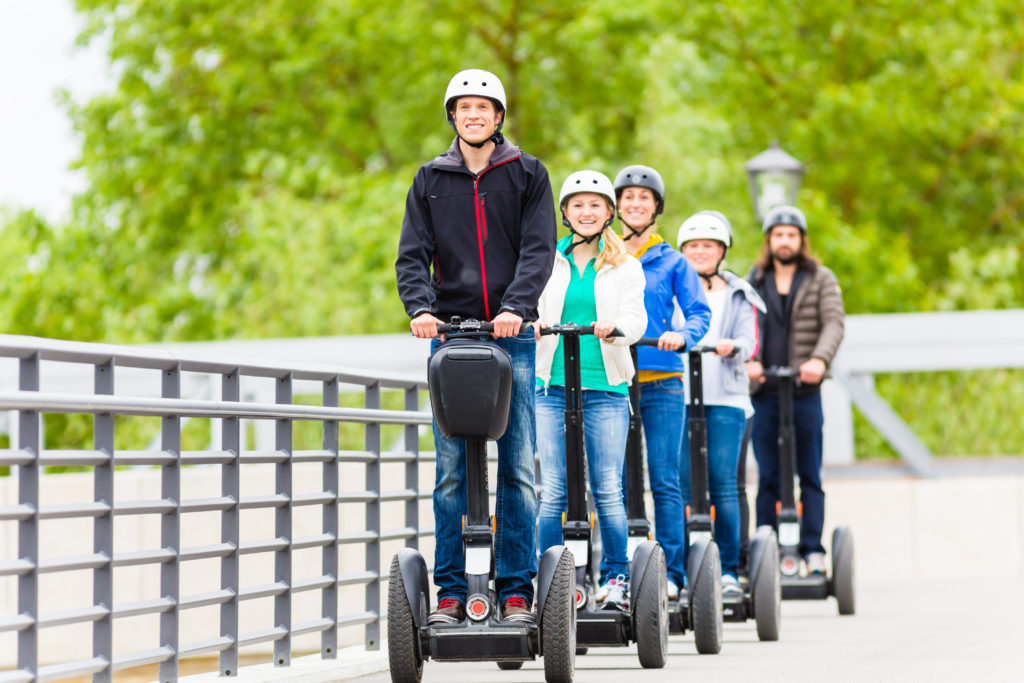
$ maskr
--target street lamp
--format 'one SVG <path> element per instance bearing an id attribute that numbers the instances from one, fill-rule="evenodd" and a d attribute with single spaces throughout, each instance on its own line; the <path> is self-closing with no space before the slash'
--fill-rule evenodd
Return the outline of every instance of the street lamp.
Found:
<path id="1" fill-rule="evenodd" d="M 767 211 L 776 206 L 786 204 L 795 206 L 797 193 L 805 170 L 803 165 L 796 159 L 781 149 L 776 141 L 770 147 L 747 162 L 745 166 L 748 175 L 753 205 L 758 222 L 762 221 Z"/>

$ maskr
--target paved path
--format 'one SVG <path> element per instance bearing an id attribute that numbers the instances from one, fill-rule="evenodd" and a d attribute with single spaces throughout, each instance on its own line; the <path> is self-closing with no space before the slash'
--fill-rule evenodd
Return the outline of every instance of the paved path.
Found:
<path id="1" fill-rule="evenodd" d="M 784 602 L 780 642 L 759 643 L 752 621 L 746 624 L 726 624 L 723 651 L 716 656 L 697 656 L 691 636 L 679 636 L 670 638 L 670 658 L 665 670 L 641 670 L 634 649 L 591 649 L 592 654 L 576 658 L 576 682 L 723 681 L 948 681 L 1024 681 L 1024 581 L 960 581 L 913 583 L 865 583 L 858 586 L 858 615 L 851 617 L 838 617 L 834 602 Z M 494 664 L 427 662 L 423 683 L 451 683 L 455 681 L 544 681 L 541 661 L 527 663 L 521 671 L 499 671 Z M 355 679 L 365 683 L 390 682 L 387 672 Z"/>

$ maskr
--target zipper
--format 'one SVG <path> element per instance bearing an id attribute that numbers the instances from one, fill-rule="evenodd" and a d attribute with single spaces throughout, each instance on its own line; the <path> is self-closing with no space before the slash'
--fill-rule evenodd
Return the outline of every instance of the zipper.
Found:
<path id="1" fill-rule="evenodd" d="M 487 228 L 485 206 L 485 198 L 481 196 L 480 201 L 480 214 L 482 226 L 483 234 L 483 239 L 486 240 L 487 238 Z"/>
<path id="2" fill-rule="evenodd" d="M 482 175 L 493 168 L 517 160 L 521 156 L 516 156 L 483 169 L 480 173 L 473 176 L 474 194 L 474 203 L 481 274 L 482 286 L 486 319 L 491 321 L 486 279 L 486 269 L 483 243 L 487 236 L 486 223 L 483 202 L 479 194 L 479 182 Z"/>

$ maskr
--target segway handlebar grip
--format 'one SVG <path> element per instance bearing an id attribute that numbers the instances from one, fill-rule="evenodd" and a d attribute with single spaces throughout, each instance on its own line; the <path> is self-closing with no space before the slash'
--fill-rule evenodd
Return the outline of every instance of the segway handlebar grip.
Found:
<path id="1" fill-rule="evenodd" d="M 544 336 L 556 334 L 566 334 L 591 335 L 595 332 L 593 326 L 582 326 L 571 324 L 559 324 L 541 328 L 540 334 Z M 620 337 L 625 336 L 617 327 L 607 337 Z"/>
<path id="2" fill-rule="evenodd" d="M 638 346 L 646 346 L 657 347 L 659 342 L 659 338 L 642 337 L 633 345 Z M 683 353 L 688 351 L 685 343 L 679 348 L 674 351 L 678 353 Z"/>
<path id="3" fill-rule="evenodd" d="M 786 366 L 771 366 L 771 367 L 763 369 L 762 374 L 766 377 L 770 377 L 782 379 L 792 379 L 795 386 L 803 385 L 799 379 L 800 369 Z"/>

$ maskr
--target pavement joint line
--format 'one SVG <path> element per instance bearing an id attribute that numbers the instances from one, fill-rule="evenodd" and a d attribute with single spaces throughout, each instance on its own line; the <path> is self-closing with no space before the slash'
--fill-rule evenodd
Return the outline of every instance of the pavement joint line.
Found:
<path id="1" fill-rule="evenodd" d="M 313 654 L 293 659 L 289 667 L 277 667 L 272 662 L 242 667 L 238 670 L 237 675 L 229 678 L 220 677 L 216 671 L 182 677 L 178 679 L 179 683 L 209 683 L 230 681 L 240 683 L 330 683 L 388 671 L 388 658 L 385 640 L 381 645 L 381 650 L 367 651 L 363 645 L 337 649 L 337 659 L 322 659 L 319 654 Z"/>

